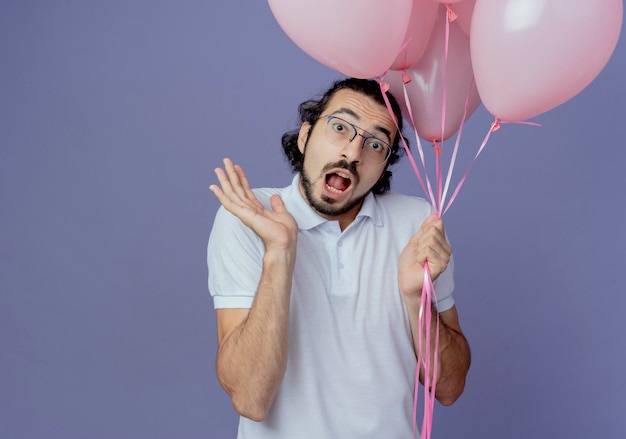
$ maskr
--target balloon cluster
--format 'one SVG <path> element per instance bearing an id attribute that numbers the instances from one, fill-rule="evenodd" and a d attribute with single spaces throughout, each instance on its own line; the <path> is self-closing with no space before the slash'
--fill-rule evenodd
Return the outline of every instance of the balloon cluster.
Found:
<path id="1" fill-rule="evenodd" d="M 590 84 L 604 67 L 615 49 L 621 29 L 623 13 L 623 0 L 268 0 L 273 14 L 287 35 L 304 51 L 325 65 L 348 76 L 363 78 L 385 78 L 396 96 L 407 91 L 413 110 L 407 120 L 412 123 L 420 137 L 432 141 L 442 141 L 456 133 L 464 113 L 469 116 L 482 102 L 487 110 L 498 119 L 512 122 L 525 120 L 550 110 L 570 99 Z"/>

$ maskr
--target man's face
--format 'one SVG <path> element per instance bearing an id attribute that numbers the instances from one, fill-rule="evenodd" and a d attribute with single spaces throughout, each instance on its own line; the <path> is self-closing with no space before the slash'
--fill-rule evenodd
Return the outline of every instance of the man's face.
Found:
<path id="1" fill-rule="evenodd" d="M 298 140 L 298 146 L 304 157 L 303 170 L 301 174 L 300 190 L 311 206 L 322 216 L 328 219 L 339 220 L 342 230 L 356 217 L 364 198 L 380 178 L 385 168 L 385 164 L 371 159 L 365 155 L 362 147 L 364 138 L 358 134 L 351 142 L 338 146 L 329 141 L 325 133 L 327 126 L 327 117 L 322 117 L 312 126 L 307 123 L 303 124 Z M 343 89 L 336 92 L 330 100 L 322 116 L 334 115 L 358 127 L 357 132 L 366 136 L 373 135 L 391 145 L 396 131 L 395 126 L 386 108 L 362 93 L 347 89 Z"/>

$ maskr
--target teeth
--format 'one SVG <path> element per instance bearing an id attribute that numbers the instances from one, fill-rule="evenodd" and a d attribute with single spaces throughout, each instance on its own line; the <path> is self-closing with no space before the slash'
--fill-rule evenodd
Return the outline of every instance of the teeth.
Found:
<path id="1" fill-rule="evenodd" d="M 342 193 L 343 191 L 340 190 L 333 187 L 329 185 L 326 185 L 327 190 L 329 190 L 331 192 L 338 194 Z"/>
<path id="2" fill-rule="evenodd" d="M 339 171 L 335 173 L 343 178 L 350 179 L 350 176 L 349 175 Z"/>

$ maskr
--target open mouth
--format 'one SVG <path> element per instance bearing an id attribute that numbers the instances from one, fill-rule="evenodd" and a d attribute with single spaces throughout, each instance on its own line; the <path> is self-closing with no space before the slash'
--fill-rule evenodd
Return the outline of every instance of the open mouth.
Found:
<path id="1" fill-rule="evenodd" d="M 340 194 L 342 193 L 350 187 L 352 183 L 352 181 L 349 174 L 339 171 L 337 171 L 326 175 L 326 186 L 327 190 L 333 193 Z"/>

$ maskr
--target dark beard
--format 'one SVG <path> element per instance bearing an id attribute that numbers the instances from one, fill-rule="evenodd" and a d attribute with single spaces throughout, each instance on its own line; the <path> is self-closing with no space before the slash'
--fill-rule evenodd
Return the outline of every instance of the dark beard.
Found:
<path id="1" fill-rule="evenodd" d="M 342 206 L 334 206 L 336 200 L 322 195 L 320 200 L 315 200 L 313 193 L 312 184 L 310 179 L 303 169 L 300 174 L 302 187 L 304 191 L 305 197 L 310 206 L 320 214 L 328 216 L 339 216 L 348 212 L 361 203 L 370 191 L 355 199 Z M 343 168 L 348 170 L 354 175 L 356 180 L 353 184 L 358 184 L 358 174 L 355 165 L 344 160 L 339 162 L 327 165 L 322 172 L 335 168 Z"/>

